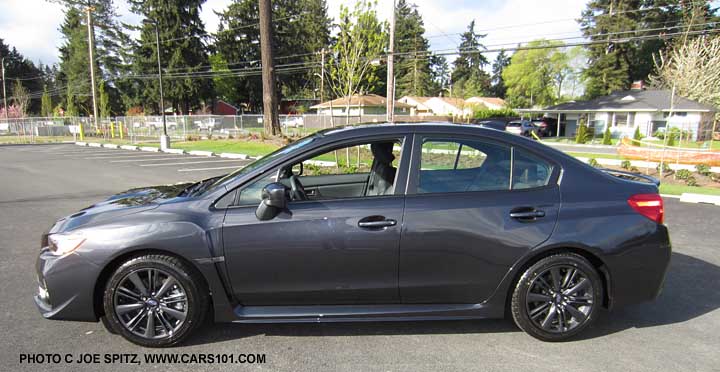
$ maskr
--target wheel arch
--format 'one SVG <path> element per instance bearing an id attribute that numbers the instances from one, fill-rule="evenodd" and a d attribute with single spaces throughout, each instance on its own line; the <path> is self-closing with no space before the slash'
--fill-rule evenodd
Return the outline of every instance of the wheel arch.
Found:
<path id="1" fill-rule="evenodd" d="M 214 293 L 205 274 L 195 263 L 177 254 L 167 250 L 147 248 L 130 250 L 116 256 L 104 266 L 96 280 L 93 291 L 93 312 L 98 319 L 104 315 L 103 296 L 104 289 L 115 270 L 125 262 L 132 258 L 147 255 L 163 255 L 175 258 L 186 264 L 202 281 L 201 286 L 207 289 L 210 300 L 208 305 L 210 314 L 213 314 L 214 300 Z"/>
<path id="2" fill-rule="evenodd" d="M 589 248 L 570 245 L 560 245 L 546 248 L 540 251 L 534 251 L 513 267 L 511 280 L 505 292 L 505 306 L 506 314 L 509 314 L 512 294 L 518 282 L 525 271 L 531 266 L 542 259 L 555 254 L 566 253 L 574 253 L 579 255 L 588 260 L 591 264 L 598 272 L 603 285 L 603 307 L 609 310 L 612 306 L 612 301 L 611 278 L 606 264 L 596 253 L 592 252 Z"/>

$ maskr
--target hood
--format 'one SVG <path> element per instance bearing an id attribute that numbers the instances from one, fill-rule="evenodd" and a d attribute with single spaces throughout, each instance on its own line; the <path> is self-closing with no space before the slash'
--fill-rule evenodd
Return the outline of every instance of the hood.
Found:
<path id="1" fill-rule="evenodd" d="M 162 202 L 178 197 L 182 191 L 188 188 L 193 183 L 180 183 L 180 184 L 156 186 L 131 189 L 112 196 L 104 201 L 95 204 L 85 208 L 73 214 L 58 220 L 49 232 L 50 234 L 73 230 L 83 226 L 107 220 L 156 208 Z"/>

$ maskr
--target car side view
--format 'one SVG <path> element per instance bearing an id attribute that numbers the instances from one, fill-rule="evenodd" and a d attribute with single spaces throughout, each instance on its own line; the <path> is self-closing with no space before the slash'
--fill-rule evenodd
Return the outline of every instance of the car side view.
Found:
<path id="1" fill-rule="evenodd" d="M 527 334 L 545 341 L 569 340 L 590 326 L 601 310 L 652 300 L 659 294 L 672 252 L 668 231 L 663 222 L 663 203 L 653 178 L 596 169 L 545 145 L 501 131 L 474 125 L 429 124 L 380 124 L 322 130 L 288 145 L 231 174 L 194 183 L 129 190 L 57 221 L 43 237 L 37 267 L 39 284 L 35 301 L 44 318 L 95 322 L 101 320 L 107 329 L 139 345 L 158 348 L 175 345 L 190 336 L 209 316 L 216 322 L 248 323 L 378 321 L 501 318 L 508 315 Z"/>

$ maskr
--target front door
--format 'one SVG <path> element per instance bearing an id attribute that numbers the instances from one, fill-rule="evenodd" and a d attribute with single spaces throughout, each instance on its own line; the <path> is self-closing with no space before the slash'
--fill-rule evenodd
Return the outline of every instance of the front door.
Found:
<path id="1" fill-rule="evenodd" d="M 548 239 L 556 223 L 559 205 L 559 188 L 553 183 L 558 171 L 551 163 L 519 148 L 515 148 L 483 139 L 473 140 L 436 137 L 428 137 L 416 142 L 411 177 L 411 184 L 406 201 L 404 224 L 400 252 L 400 293 L 403 303 L 480 303 L 491 295 L 514 262 L 530 249 Z"/>
<path id="2" fill-rule="evenodd" d="M 258 193 L 263 186 L 274 181 L 274 175 L 282 175 L 283 171 L 275 172 L 241 189 L 238 205 L 227 209 L 223 230 L 223 240 L 226 263 L 232 289 L 239 301 L 245 305 L 307 305 L 365 303 L 398 303 L 398 256 L 404 205 L 404 188 L 389 188 L 381 195 L 369 195 L 365 192 L 372 177 L 373 156 L 368 144 L 354 144 L 352 149 L 337 149 L 305 160 L 304 173 L 297 176 L 303 182 L 307 181 L 305 200 L 290 201 L 287 209 L 271 220 L 261 221 L 256 218 L 255 211 L 259 201 Z M 398 172 L 394 179 L 388 179 L 391 186 L 407 166 L 394 161 L 388 165 Z M 288 164 L 281 169 L 302 169 L 296 164 Z M 401 142 L 395 146 L 395 157 L 398 161 Z M 352 167 L 343 163 L 350 159 Z M 340 164 L 333 163 L 337 159 Z"/>

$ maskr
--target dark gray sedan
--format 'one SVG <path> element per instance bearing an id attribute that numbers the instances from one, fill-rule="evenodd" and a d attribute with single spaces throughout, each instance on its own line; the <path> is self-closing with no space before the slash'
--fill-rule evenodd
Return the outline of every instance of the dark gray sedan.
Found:
<path id="1" fill-rule="evenodd" d="M 445 124 L 381 125 L 328 129 L 295 142 L 231 174 L 195 183 L 130 190 L 59 220 L 43 237 L 37 268 L 39 287 L 35 300 L 42 315 L 49 319 L 102 321 L 108 330 L 142 346 L 171 346 L 187 338 L 208 316 L 217 322 L 256 323 L 471 319 L 511 316 L 520 328 L 540 340 L 557 341 L 571 338 L 592 324 L 601 309 L 653 300 L 660 292 L 671 252 L 668 230 L 663 224 L 663 206 L 655 180 L 624 173 L 594 169 L 565 154 L 525 138 L 487 128 Z"/>

